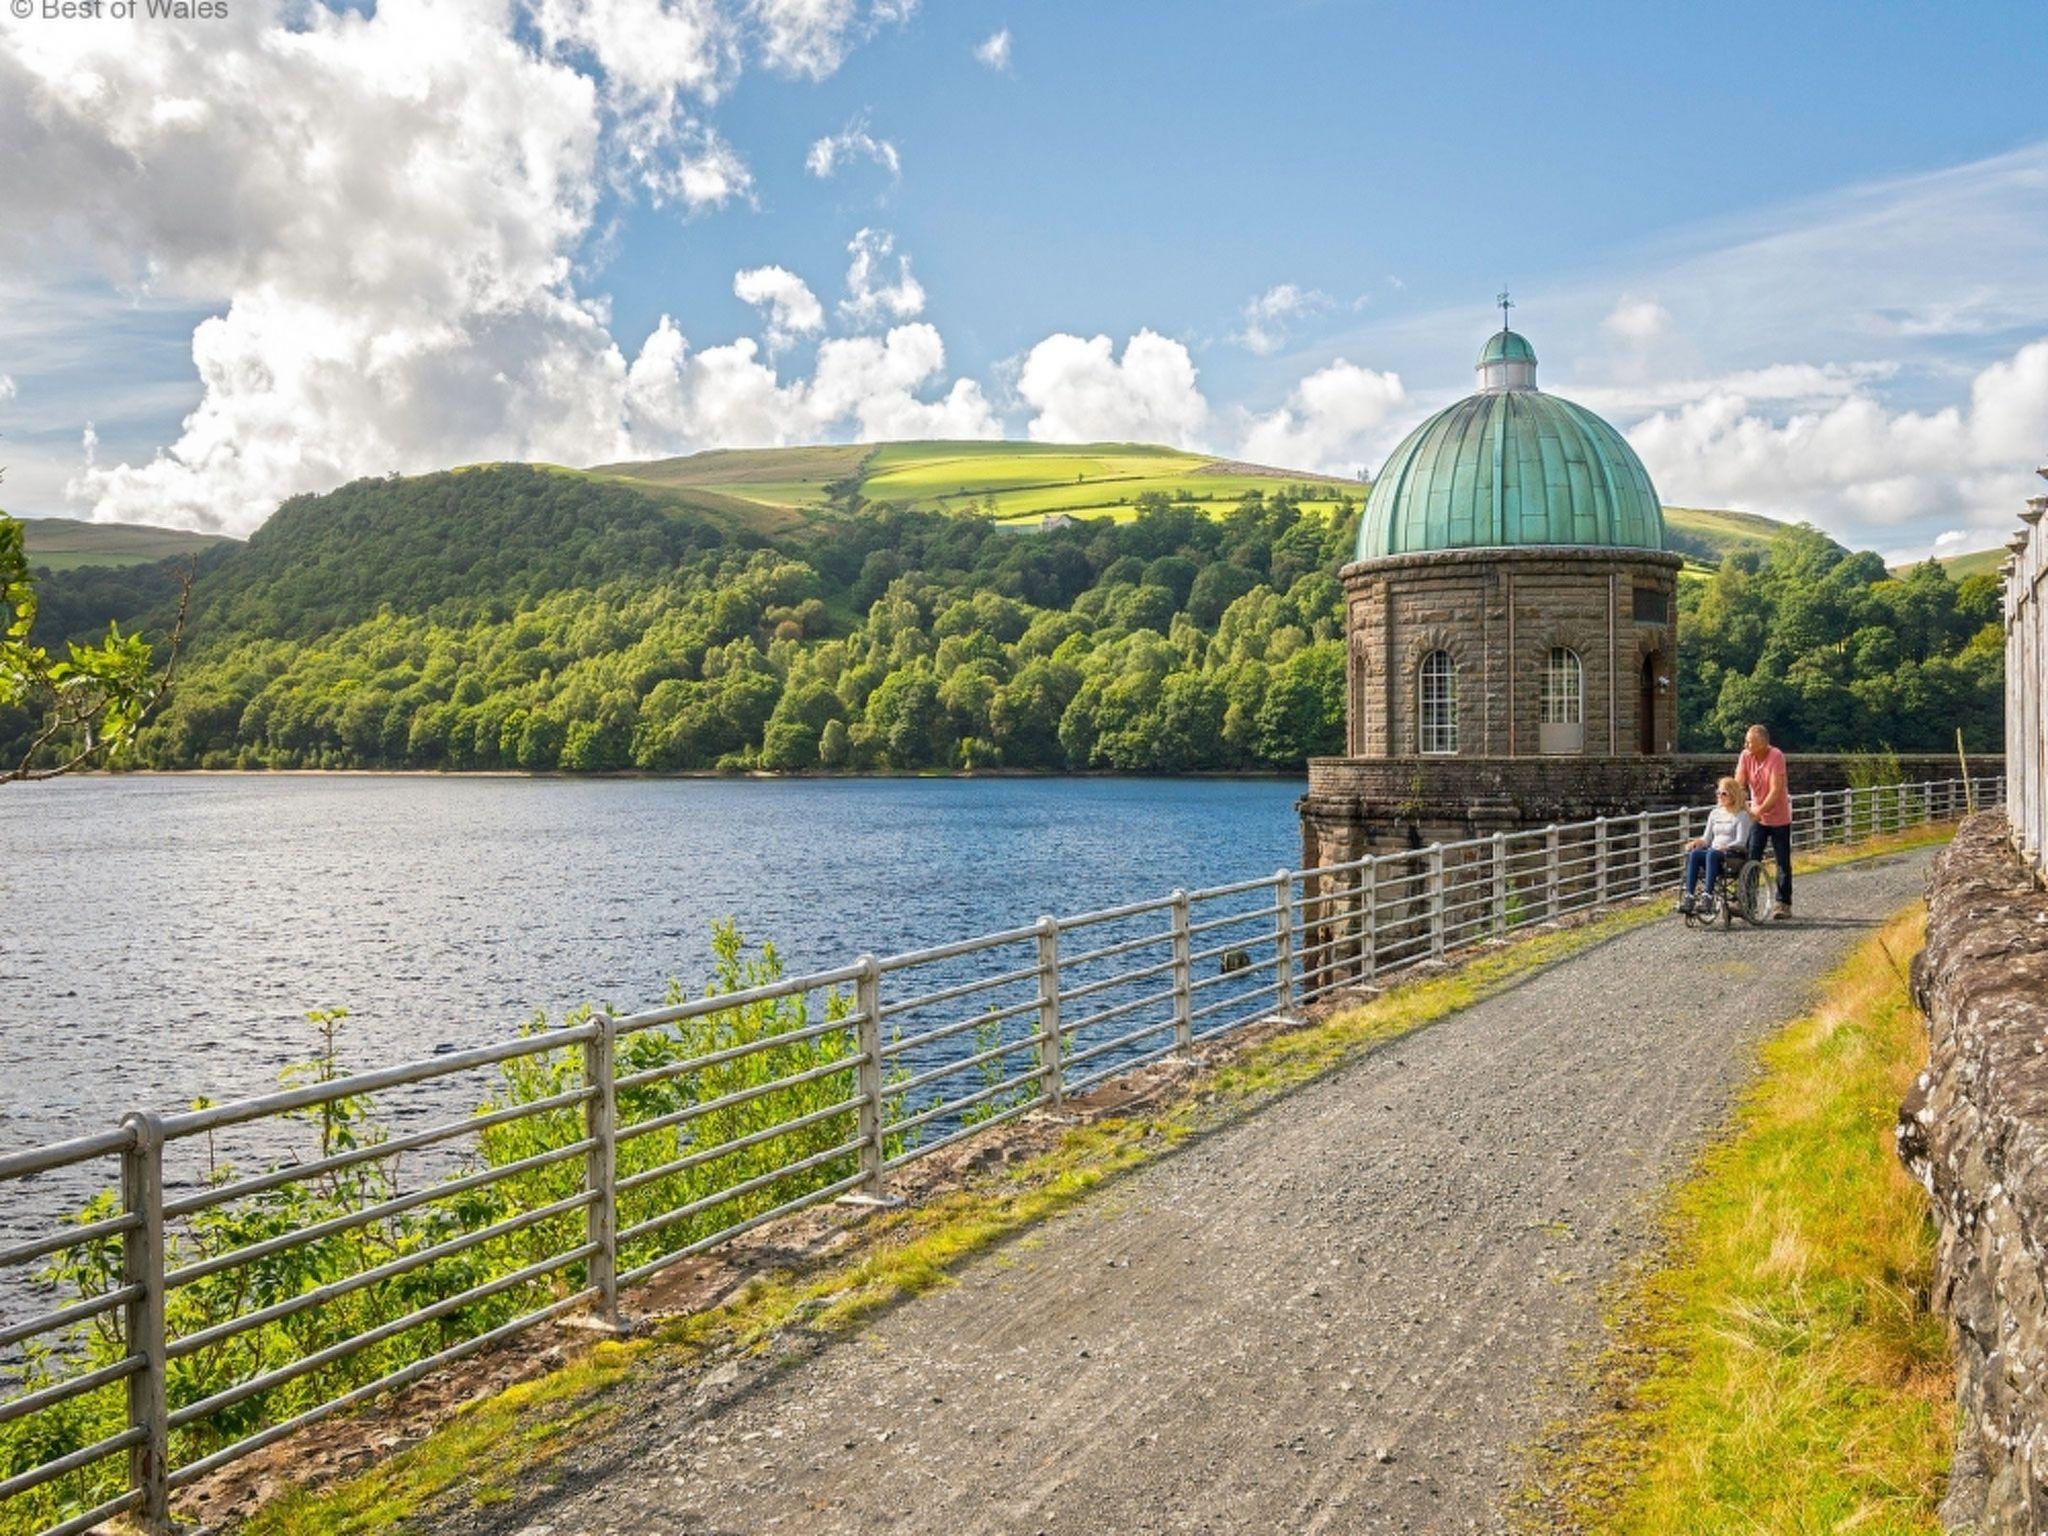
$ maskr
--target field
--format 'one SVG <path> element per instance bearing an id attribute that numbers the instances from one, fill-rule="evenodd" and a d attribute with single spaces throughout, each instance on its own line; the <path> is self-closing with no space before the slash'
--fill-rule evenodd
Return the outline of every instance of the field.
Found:
<path id="1" fill-rule="evenodd" d="M 1942 558 L 1941 563 L 1952 580 L 1960 581 L 1972 575 L 1981 574 L 1996 576 L 2007 552 L 2001 546 Z"/>
<path id="2" fill-rule="evenodd" d="M 83 567 L 114 567 L 144 564 L 169 557 L 192 554 L 216 544 L 234 542 L 224 536 L 200 534 L 149 526 L 109 523 L 91 523 L 67 518 L 38 517 L 23 519 L 27 555 L 32 566 L 61 571 Z"/>

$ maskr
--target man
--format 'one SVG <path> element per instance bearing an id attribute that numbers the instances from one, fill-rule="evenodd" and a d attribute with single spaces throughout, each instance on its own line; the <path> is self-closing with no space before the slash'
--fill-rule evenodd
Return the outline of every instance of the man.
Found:
<path id="1" fill-rule="evenodd" d="M 1792 888 L 1790 859 L 1792 814 L 1784 753 L 1771 745 L 1767 728 L 1758 723 L 1747 730 L 1744 749 L 1738 758 L 1735 775 L 1748 793 L 1754 825 L 1750 834 L 1749 857 L 1760 859 L 1767 844 L 1774 850 L 1777 868 L 1776 903 L 1773 920 L 1785 920 L 1791 917 Z"/>

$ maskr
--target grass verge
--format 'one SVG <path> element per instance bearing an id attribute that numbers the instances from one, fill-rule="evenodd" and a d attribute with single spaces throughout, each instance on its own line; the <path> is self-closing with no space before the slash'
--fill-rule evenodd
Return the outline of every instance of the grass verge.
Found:
<path id="1" fill-rule="evenodd" d="M 812 1336 L 848 1332 L 879 1310 L 944 1283 L 962 1261 L 1070 1206 L 1107 1180 L 1155 1159 L 1190 1139 L 1238 1120 L 1383 1043 L 1478 1002 L 1531 974 L 1625 932 L 1669 917 L 1662 896 L 1565 930 L 1540 932 L 1479 956 L 1450 973 L 1405 981 L 1364 1006 L 1259 1042 L 1222 1064 L 1197 1074 L 1172 1101 L 1136 1115 L 1108 1117 L 1066 1132 L 1053 1148 L 973 1186 L 867 1220 L 860 1254 L 817 1272 L 758 1280 L 725 1306 L 667 1323 L 650 1337 L 600 1345 L 577 1363 L 467 1407 L 440 1428 L 361 1475 L 317 1492 L 291 1490 L 257 1512 L 243 1529 L 252 1536 L 344 1536 L 387 1531 L 456 1501 L 485 1505 L 510 1497 L 514 1481 L 545 1478 L 547 1462 L 573 1441 L 599 1431 L 631 1394 L 616 1390 L 638 1374 L 677 1370 L 721 1352 L 765 1353 L 795 1329 Z M 1953 828 L 1920 829 L 1800 861 L 1802 873 L 1945 840 Z"/>
<path id="2" fill-rule="evenodd" d="M 1598 1400 L 1612 1405 L 1569 1433 L 1539 1468 L 1528 1511 L 1531 1528 L 1596 1536 L 1747 1532 L 1933 1533 L 1952 1440 L 1952 1392 L 1943 1322 L 1926 1308 L 1935 1246 L 1924 1197 L 1893 1155 L 1895 1109 L 1925 1054 L 1905 967 L 1924 937 L 1924 909 L 1896 916 L 1829 977 L 1819 1006 L 1775 1035 L 1761 1050 L 1761 1077 L 1741 1103 L 1728 1136 L 1710 1148 L 1667 1205 L 1662 1256 L 1621 1286 L 1612 1320 L 1616 1339 L 1597 1366 Z"/>

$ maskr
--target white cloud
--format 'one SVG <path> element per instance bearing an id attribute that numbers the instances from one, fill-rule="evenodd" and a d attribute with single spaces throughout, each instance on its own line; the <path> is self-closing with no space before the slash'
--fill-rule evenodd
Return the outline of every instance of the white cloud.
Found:
<path id="1" fill-rule="evenodd" d="M 1969 402 L 1926 412 L 1892 410 L 1861 389 L 1828 405 L 1797 410 L 1780 421 L 1757 410 L 1750 397 L 1724 389 L 1639 422 L 1628 434 L 1668 499 L 1813 519 L 1822 526 L 1880 531 L 1934 518 L 1973 539 L 2010 525 L 2026 494 L 2048 420 L 2048 337 L 1982 369 L 1971 383 Z"/>
<path id="2" fill-rule="evenodd" d="M 754 341 L 747 339 L 693 353 L 674 323 L 665 316 L 631 367 L 626 389 L 639 452 L 682 453 L 709 447 L 761 447 L 816 441 L 845 431 L 867 440 L 922 437 L 983 438 L 1001 436 L 1000 424 L 974 381 L 956 378 L 936 400 L 922 394 L 944 376 L 944 346 L 935 328 L 923 323 L 895 327 L 884 337 L 842 337 L 822 343 L 812 376 L 784 383 L 758 357 Z"/>
<path id="3" fill-rule="evenodd" d="M 1384 429 L 1392 413 L 1407 400 L 1399 375 L 1370 370 L 1340 359 L 1302 379 L 1281 409 L 1252 419 L 1241 441 L 1240 456 L 1255 463 L 1341 475 L 1374 470 L 1387 447 Z"/>
<path id="4" fill-rule="evenodd" d="M 17 392 L 17 387 L 14 380 L 10 375 L 0 374 L 0 403 L 13 399 Z"/>
<path id="5" fill-rule="evenodd" d="M 894 143 L 873 136 L 864 117 L 851 122 L 840 133 L 819 138 L 811 144 L 806 156 L 806 168 L 811 175 L 820 179 L 831 178 L 840 167 L 856 158 L 865 158 L 886 170 L 893 180 L 901 180 L 901 156 Z"/>
<path id="6" fill-rule="evenodd" d="M 887 24 L 901 24 L 914 14 L 918 0 L 874 0 L 864 7 L 855 0 L 752 0 L 747 11 L 758 32 L 760 53 L 771 70 L 787 75 L 821 79 L 835 73 L 853 47 Z"/>
<path id="7" fill-rule="evenodd" d="M 1194 446 L 1208 423 L 1208 405 L 1197 384 L 1196 371 L 1185 345 L 1143 328 L 1127 341 L 1120 360 L 1106 334 L 1087 339 L 1061 332 L 1047 337 L 1032 347 L 1020 370 L 1016 391 L 1035 411 L 1027 429 L 1031 439 L 1043 441 L 1132 441 Z"/>
<path id="8" fill-rule="evenodd" d="M 1276 285 L 1248 302 L 1243 309 L 1244 327 L 1231 338 L 1258 355 L 1270 355 L 1280 348 L 1293 321 L 1331 304 L 1326 294 L 1288 282 Z"/>
<path id="9" fill-rule="evenodd" d="M 734 280 L 735 297 L 766 310 L 768 320 L 767 343 L 771 356 L 801 338 L 824 328 L 823 307 L 807 284 L 795 274 L 775 265 L 739 271 Z"/>
<path id="10" fill-rule="evenodd" d="M 1011 66 L 1012 52 L 1012 38 L 1009 29 L 1005 27 L 992 34 L 974 49 L 974 57 L 987 68 L 998 72 L 1008 72 Z"/>
<path id="11" fill-rule="evenodd" d="M 15 266 L 62 272 L 51 292 L 98 273 L 100 323 L 73 325 L 71 336 L 110 334 L 127 304 L 198 314 L 189 349 L 199 393 L 172 442 L 150 457 L 89 455 L 65 487 L 97 517 L 248 531 L 285 496 L 363 475 L 503 457 L 593 462 L 633 452 L 666 341 L 660 332 L 631 367 L 610 333 L 607 305 L 580 292 L 576 268 L 603 190 L 691 212 L 748 198 L 752 180 L 742 159 L 703 116 L 739 78 L 749 41 L 771 67 L 809 76 L 828 72 L 862 36 L 909 13 L 906 5 L 756 4 L 743 12 L 739 0 L 383 0 L 371 10 L 303 0 L 246 0 L 198 44 L 184 30 L 89 22 L 0 32 L 0 247 Z M 699 433 L 779 431 L 772 372 L 763 395 L 747 342 L 690 359 L 705 383 Z M 793 334 L 801 312 L 770 307 L 770 337 Z"/>
<path id="12" fill-rule="evenodd" d="M 846 280 L 848 297 L 839 304 L 840 313 L 852 324 L 865 327 L 885 318 L 907 319 L 922 313 L 926 299 L 925 290 L 912 273 L 908 255 L 895 255 L 893 236 L 885 231 L 862 228 L 847 245 L 851 258 Z M 887 267 L 892 254 L 896 262 L 894 280 L 890 280 Z"/>
<path id="13" fill-rule="evenodd" d="M 1623 298 L 1602 322 L 1602 329 L 1611 336 L 1629 345 L 1644 346 L 1663 338 L 1672 328 L 1672 317 L 1669 311 L 1653 299 Z"/>

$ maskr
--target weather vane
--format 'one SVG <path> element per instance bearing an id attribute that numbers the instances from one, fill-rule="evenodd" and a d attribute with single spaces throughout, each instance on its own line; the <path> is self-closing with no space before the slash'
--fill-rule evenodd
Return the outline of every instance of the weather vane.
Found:
<path id="1" fill-rule="evenodd" d="M 1508 315 L 1509 309 L 1513 307 L 1508 291 L 1504 287 L 1497 297 L 1497 304 L 1502 310 L 1504 334 L 1509 328 Z"/>

